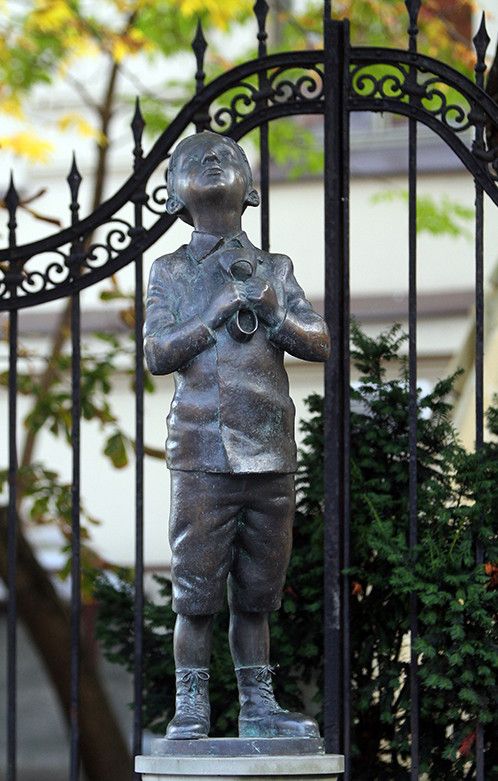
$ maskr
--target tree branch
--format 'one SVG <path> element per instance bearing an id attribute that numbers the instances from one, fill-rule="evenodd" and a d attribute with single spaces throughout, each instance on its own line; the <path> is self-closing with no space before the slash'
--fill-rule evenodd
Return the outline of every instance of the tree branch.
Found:
<path id="1" fill-rule="evenodd" d="M 71 300 L 68 299 L 60 316 L 52 338 L 49 361 L 40 382 L 40 396 L 45 395 L 50 389 L 56 377 L 56 365 L 68 338 L 69 334 L 71 315 Z M 112 61 L 108 77 L 106 89 L 102 100 L 96 109 L 100 117 L 100 136 L 107 139 L 114 105 L 117 81 L 119 70 L 119 63 Z M 108 157 L 109 147 L 108 143 L 96 143 L 97 155 L 94 169 L 95 173 L 92 203 L 92 211 L 98 207 L 102 200 L 104 185 L 108 167 Z M 21 466 L 25 467 L 31 465 L 38 433 L 30 429 L 26 435 L 20 460 Z M 135 12 L 128 17 L 125 31 L 130 27 L 136 16 Z M 92 237 L 88 236 L 86 244 L 90 242 Z M 19 500 L 23 497 L 20 491 Z"/>
<path id="2" fill-rule="evenodd" d="M 100 105 L 95 101 L 90 93 L 83 84 L 70 73 L 65 73 L 65 79 L 77 93 L 86 105 L 99 115 L 100 115 Z"/>

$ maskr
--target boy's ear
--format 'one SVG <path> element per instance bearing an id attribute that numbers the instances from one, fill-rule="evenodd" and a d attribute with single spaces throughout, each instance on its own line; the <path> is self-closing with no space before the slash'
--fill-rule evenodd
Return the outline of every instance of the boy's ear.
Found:
<path id="1" fill-rule="evenodd" d="M 166 209 L 169 214 L 173 215 L 177 214 L 184 208 L 184 204 L 180 200 L 174 196 L 170 196 L 167 200 L 166 205 Z"/>
<path id="2" fill-rule="evenodd" d="M 258 193 L 256 189 L 252 189 L 249 193 L 246 199 L 245 203 L 248 205 L 257 207 L 260 203 L 260 198 Z"/>

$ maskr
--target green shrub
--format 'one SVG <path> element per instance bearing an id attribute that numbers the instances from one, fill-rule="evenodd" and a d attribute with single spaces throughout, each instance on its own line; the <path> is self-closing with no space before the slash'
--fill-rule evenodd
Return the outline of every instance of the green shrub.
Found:
<path id="1" fill-rule="evenodd" d="M 478 719 L 485 725 L 487 780 L 498 778 L 498 721 L 498 444 L 494 441 L 486 444 L 480 454 L 469 454 L 460 446 L 449 418 L 453 377 L 438 382 L 428 395 L 418 394 L 418 506 L 419 546 L 413 559 L 407 543 L 408 517 L 408 384 L 406 365 L 399 355 L 404 337 L 396 326 L 374 341 L 354 326 L 352 358 L 362 377 L 351 389 L 351 598 L 352 698 L 353 711 L 352 776 L 358 781 L 408 779 L 410 698 L 407 659 L 410 594 L 417 594 L 419 613 L 418 651 L 421 693 L 421 768 L 432 780 L 472 778 L 475 728 Z M 283 669 L 276 681 L 277 695 L 285 706 L 303 708 L 303 683 L 308 699 L 311 691 L 319 708 L 323 682 L 322 638 L 323 630 L 323 400 L 317 394 L 308 398 L 309 419 L 301 423 L 304 438 L 299 460 L 298 501 L 294 530 L 294 547 L 281 610 L 272 617 L 272 658 Z M 170 583 L 161 578 L 162 604 L 145 603 L 145 644 L 144 719 L 149 728 L 162 732 L 172 714 L 174 699 L 174 667 L 171 636 L 175 618 L 169 605 Z M 96 596 L 100 603 L 99 633 L 107 657 L 131 670 L 133 665 L 133 590 L 126 572 L 116 579 L 103 576 L 96 579 Z M 236 688 L 227 641 L 228 613 L 219 615 L 214 642 L 212 676 L 213 735 L 236 734 Z M 498 408 L 488 411 L 489 429 L 498 436 Z M 485 565 L 474 565 L 477 540 L 485 552 Z"/>

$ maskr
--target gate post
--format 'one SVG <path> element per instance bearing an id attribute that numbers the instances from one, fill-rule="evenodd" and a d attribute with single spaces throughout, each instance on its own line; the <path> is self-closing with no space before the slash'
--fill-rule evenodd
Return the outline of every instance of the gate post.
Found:
<path id="1" fill-rule="evenodd" d="M 345 754 L 345 779 L 349 779 L 350 672 L 349 651 L 349 592 L 347 576 L 340 574 L 349 563 L 349 253 L 349 118 L 347 102 L 349 77 L 349 22 L 332 20 L 330 0 L 325 2 L 324 35 L 324 144 L 325 306 L 325 317 L 331 334 L 332 352 L 325 371 L 324 450 L 324 683 L 324 729 L 327 752 Z"/>

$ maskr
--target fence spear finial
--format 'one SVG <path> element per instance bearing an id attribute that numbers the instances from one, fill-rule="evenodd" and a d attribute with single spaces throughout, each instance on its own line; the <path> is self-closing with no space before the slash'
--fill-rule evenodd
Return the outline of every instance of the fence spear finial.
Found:
<path id="1" fill-rule="evenodd" d="M 77 165 L 76 154 L 73 150 L 71 167 L 69 173 L 67 177 L 67 181 L 69 185 L 70 189 L 71 196 L 73 201 L 77 200 L 82 178 Z"/>
<path id="2" fill-rule="evenodd" d="M 9 246 L 15 246 L 16 242 L 16 231 L 17 225 L 16 214 L 19 203 L 19 196 L 14 183 L 14 177 L 12 169 L 10 175 L 9 187 L 8 188 L 5 197 L 5 203 L 8 213 Z"/>
<path id="3" fill-rule="evenodd" d="M 421 6 L 422 0 L 405 0 L 405 4 L 409 17 L 409 24 L 408 33 L 410 41 L 410 49 L 412 50 L 416 48 L 416 39 L 419 31 L 418 26 L 418 18 Z"/>
<path id="4" fill-rule="evenodd" d="M 134 142 L 134 148 L 133 152 L 135 160 L 135 163 L 142 158 L 143 153 L 142 144 L 142 138 L 144 129 L 146 124 L 141 111 L 140 100 L 138 96 L 136 97 L 134 114 L 130 124 L 132 131 Z"/>
<path id="5" fill-rule="evenodd" d="M 261 57 L 267 55 L 267 42 L 268 34 L 266 30 L 266 22 L 269 9 L 268 3 L 264 0 L 256 0 L 253 9 L 258 25 L 258 55 Z"/>
<path id="6" fill-rule="evenodd" d="M 71 202 L 70 207 L 72 218 L 73 225 L 78 220 L 79 206 L 78 196 L 79 194 L 79 189 L 82 181 L 82 177 L 80 173 L 77 165 L 75 152 L 73 151 L 71 168 L 67 177 L 67 181 L 69 186 L 71 197 Z"/>
<path id="7" fill-rule="evenodd" d="M 482 88 L 484 85 L 484 73 L 486 69 L 485 59 L 488 46 L 490 42 L 490 38 L 487 31 L 486 26 L 485 12 L 483 11 L 480 24 L 476 34 L 473 39 L 474 46 L 476 51 L 477 59 L 475 67 L 476 79 L 477 85 Z"/>
<path id="8" fill-rule="evenodd" d="M 205 77 L 204 64 L 205 53 L 208 45 L 203 32 L 201 21 L 199 17 L 195 36 L 192 42 L 192 48 L 195 55 L 197 68 L 195 76 L 196 82 L 196 92 L 197 94 L 203 89 Z"/>
<path id="9" fill-rule="evenodd" d="M 145 127 L 145 122 L 141 110 L 140 99 L 137 95 L 135 102 L 135 108 L 133 117 L 130 125 L 132 129 L 134 141 L 136 145 L 141 142 L 143 131 Z"/>
<path id="10" fill-rule="evenodd" d="M 14 213 L 19 203 L 19 198 L 14 182 L 14 177 L 12 169 L 10 175 L 9 186 L 6 193 L 5 198 L 5 203 L 10 215 Z"/>

